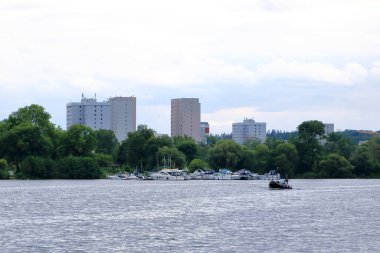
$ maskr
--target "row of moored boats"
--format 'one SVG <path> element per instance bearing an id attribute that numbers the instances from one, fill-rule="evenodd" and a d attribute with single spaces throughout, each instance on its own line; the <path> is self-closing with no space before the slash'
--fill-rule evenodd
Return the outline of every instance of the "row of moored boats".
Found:
<path id="1" fill-rule="evenodd" d="M 188 173 L 184 170 L 174 169 L 163 169 L 159 171 L 144 174 L 134 173 L 117 173 L 116 175 L 108 176 L 108 179 L 115 180 L 165 180 L 163 181 L 172 180 L 280 180 L 280 174 L 276 173 L 275 171 L 271 171 L 263 175 L 257 174 L 245 169 L 234 172 L 230 170 L 226 169 L 220 169 L 219 171 L 211 170 L 206 170 L 198 169 L 192 173 Z"/>

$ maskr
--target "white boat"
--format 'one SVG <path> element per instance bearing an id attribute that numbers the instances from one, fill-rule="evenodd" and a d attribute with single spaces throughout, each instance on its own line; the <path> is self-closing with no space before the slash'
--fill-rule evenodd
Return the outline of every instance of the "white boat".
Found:
<path id="1" fill-rule="evenodd" d="M 226 169 L 220 169 L 219 172 L 214 173 L 213 175 L 213 179 L 216 180 L 230 180 L 231 178 L 231 176 L 232 172 L 230 170 Z"/>
<path id="2" fill-rule="evenodd" d="M 232 174 L 231 177 L 232 180 L 250 180 L 255 179 L 254 173 L 253 175 L 252 172 L 248 170 L 244 169 L 241 170 L 237 171 Z"/>
<path id="3" fill-rule="evenodd" d="M 204 179 L 203 177 L 202 179 L 208 180 L 212 180 L 216 179 L 214 177 L 215 172 L 213 169 L 209 169 L 205 171 Z"/>
<path id="4" fill-rule="evenodd" d="M 163 169 L 158 172 L 152 173 L 149 177 L 154 180 L 162 180 L 166 181 L 173 180 L 186 180 L 187 177 L 184 175 L 184 171 L 176 169 Z"/>
<path id="5" fill-rule="evenodd" d="M 114 180 L 125 180 L 127 179 L 127 175 L 123 173 L 118 173 L 114 175 L 111 175 L 107 176 L 107 179 Z"/>
<path id="6" fill-rule="evenodd" d="M 126 177 L 127 180 L 139 180 L 140 178 L 136 176 L 137 175 L 130 173 L 132 174 L 128 174 Z"/>
<path id="7" fill-rule="evenodd" d="M 205 175 L 205 171 L 202 170 L 202 169 L 198 169 L 196 170 L 192 173 L 190 173 L 190 176 L 191 180 L 199 180 L 204 179 Z"/>
<path id="8" fill-rule="evenodd" d="M 187 171 L 182 170 L 182 174 L 184 178 L 184 180 L 191 180 L 191 176 L 189 175 Z"/>

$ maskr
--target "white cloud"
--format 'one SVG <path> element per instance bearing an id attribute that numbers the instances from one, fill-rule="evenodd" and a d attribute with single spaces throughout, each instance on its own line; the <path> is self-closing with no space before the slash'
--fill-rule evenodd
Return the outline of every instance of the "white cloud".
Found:
<path id="1" fill-rule="evenodd" d="M 380 80 L 380 61 L 373 63 L 372 67 L 370 69 L 370 73 L 373 78 Z"/>
<path id="2" fill-rule="evenodd" d="M 259 66 L 257 72 L 258 79 L 262 82 L 273 80 L 285 81 L 290 82 L 294 82 L 295 84 L 310 85 L 310 83 L 319 85 L 327 83 L 339 85 L 351 85 L 356 81 L 367 77 L 368 71 L 364 67 L 357 63 L 348 63 L 342 69 L 337 68 L 331 64 L 323 63 L 314 63 L 291 61 L 293 62 L 286 62 L 282 60 L 278 60 L 273 62 Z"/>
<path id="3" fill-rule="evenodd" d="M 217 128 L 224 129 L 232 122 L 251 115 L 250 110 L 258 115 L 266 108 L 250 97 L 257 93 L 267 96 L 260 101 L 270 101 L 274 83 L 286 85 L 289 90 L 282 95 L 287 96 L 293 92 L 302 97 L 297 88 L 308 89 L 309 96 L 314 90 L 320 97 L 324 94 L 316 89 L 326 89 L 326 94 L 339 101 L 348 100 L 347 108 L 352 108 L 353 98 L 373 97 L 373 88 L 380 78 L 379 48 L 380 2 L 368 0 L 358 1 L 354 0 L 320 1 L 305 0 L 283 1 L 278 0 L 194 1 L 154 0 L 132 1 L 112 0 L 108 1 L 70 0 L 49 1 L 45 0 L 2 0 L 0 4 L 0 36 L 0 95 L 4 105 L 0 117 L 5 118 L 15 106 L 24 106 L 30 101 L 43 104 L 50 109 L 61 125 L 65 125 L 65 102 L 77 100 L 82 92 L 89 94 L 98 93 L 99 97 L 136 95 L 140 102 L 149 102 L 149 106 L 158 106 L 160 112 L 170 120 L 160 106 L 164 106 L 157 96 L 165 96 L 166 101 L 180 94 L 195 97 L 213 98 L 214 104 L 202 102 L 214 109 L 203 109 L 212 114 L 205 114 Z M 288 112 L 298 103 L 302 108 L 304 101 L 285 101 L 280 109 Z M 141 110 L 148 125 L 157 125 L 150 117 L 154 110 Z M 156 126 L 167 130 L 171 122 L 162 122 Z M 367 100 L 368 106 L 360 109 L 374 111 Z M 326 87 L 339 88 L 339 92 L 330 90 Z M 356 86 L 365 88 L 351 92 Z M 61 102 L 62 112 L 56 109 Z"/>

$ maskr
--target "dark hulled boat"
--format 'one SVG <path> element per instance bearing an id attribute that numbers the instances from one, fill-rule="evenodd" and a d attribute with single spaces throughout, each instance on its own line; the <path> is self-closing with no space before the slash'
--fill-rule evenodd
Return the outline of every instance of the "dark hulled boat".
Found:
<path id="1" fill-rule="evenodd" d="M 270 181 L 269 186 L 270 189 L 292 189 L 292 187 L 288 184 L 288 180 L 286 179 L 284 180 L 274 180 Z"/>

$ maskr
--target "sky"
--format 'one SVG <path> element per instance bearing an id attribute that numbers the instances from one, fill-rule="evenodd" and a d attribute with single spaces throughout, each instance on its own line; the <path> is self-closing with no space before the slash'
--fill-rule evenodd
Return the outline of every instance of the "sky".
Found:
<path id="1" fill-rule="evenodd" d="M 42 105 L 51 116 L 51 122 L 66 129 L 66 103 L 80 101 L 82 94 L 90 98 L 95 96 L 99 102 L 115 96 L 135 96 L 137 100 L 137 124 L 144 124 L 160 133 L 170 134 L 170 102 L 171 98 L 194 97 L 201 99 L 201 120 L 209 122 L 211 134 L 231 133 L 233 122 L 240 122 L 245 118 L 254 118 L 257 122 L 267 122 L 267 129 L 294 131 L 303 121 L 314 120 L 335 124 L 335 130 L 355 129 L 380 130 L 380 0 L 222 0 L 136 0 L 0 0 L 0 120 L 4 119 L 19 108 L 33 104 Z"/>

